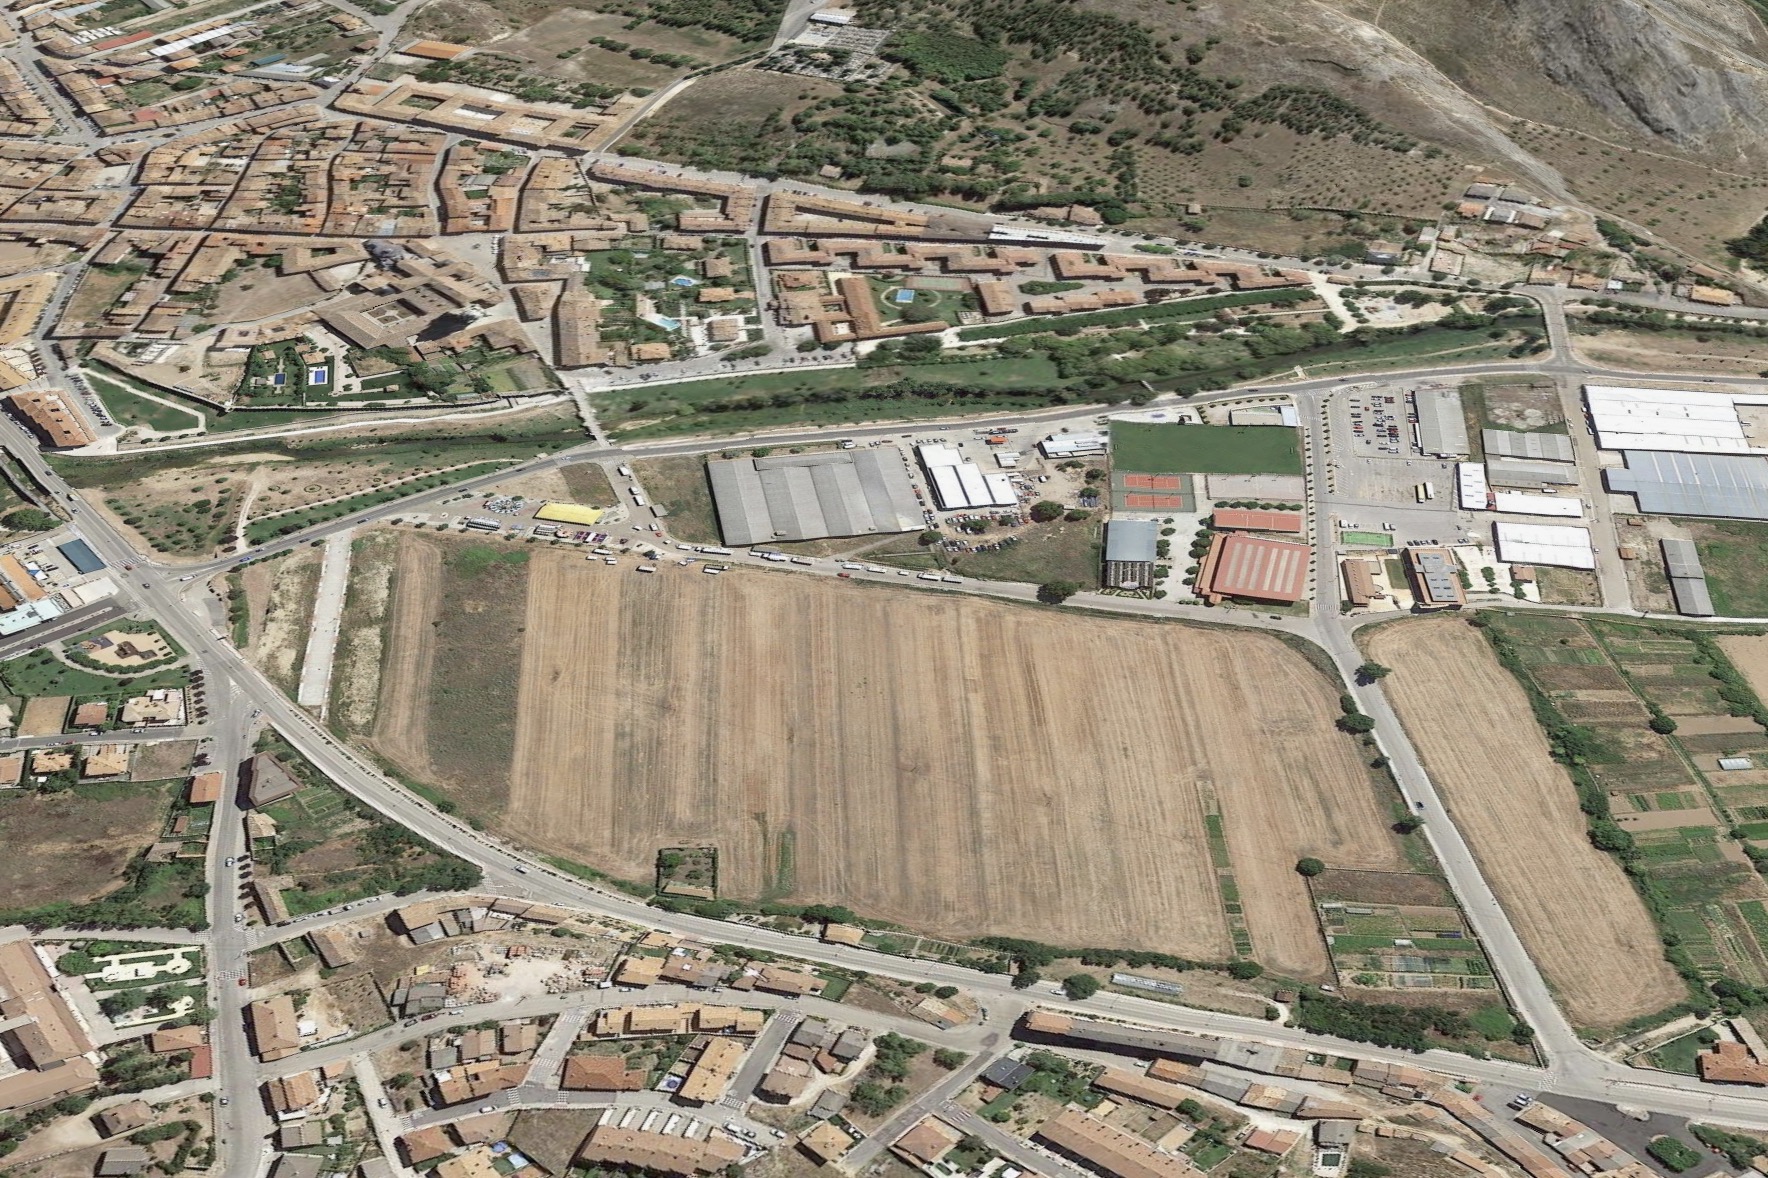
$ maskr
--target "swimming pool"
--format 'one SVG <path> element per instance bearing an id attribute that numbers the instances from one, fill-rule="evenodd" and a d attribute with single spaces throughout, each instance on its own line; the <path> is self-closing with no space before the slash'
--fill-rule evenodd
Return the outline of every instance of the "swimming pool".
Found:
<path id="1" fill-rule="evenodd" d="M 916 292 L 910 289 L 905 288 L 897 290 L 893 297 L 894 301 L 899 304 L 903 304 L 912 303 L 916 297 Z"/>
<path id="2" fill-rule="evenodd" d="M 309 386 L 329 384 L 329 366 L 315 366 L 309 368 L 307 374 L 307 382 Z"/>
<path id="3" fill-rule="evenodd" d="M 697 280 L 691 277 L 678 275 L 670 279 L 671 284 L 680 287 L 689 287 L 697 285 Z"/>

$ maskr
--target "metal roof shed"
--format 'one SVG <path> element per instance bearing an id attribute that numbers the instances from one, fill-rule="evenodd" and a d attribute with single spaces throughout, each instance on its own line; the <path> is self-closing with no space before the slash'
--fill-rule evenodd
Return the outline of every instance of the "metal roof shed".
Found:
<path id="1" fill-rule="evenodd" d="M 1152 520 L 1111 520 L 1106 525 L 1105 560 L 1109 562 L 1153 562 L 1156 558 L 1158 531 L 1158 524 Z"/>
<path id="2" fill-rule="evenodd" d="M 106 567 L 105 563 L 91 548 L 85 540 L 76 538 L 57 546 L 58 552 L 81 574 L 94 572 Z"/>
<path id="3" fill-rule="evenodd" d="M 1470 444 L 1458 389 L 1421 389 L 1415 395 L 1417 414 L 1417 431 L 1420 448 L 1427 453 L 1441 457 L 1464 457 L 1470 453 Z"/>

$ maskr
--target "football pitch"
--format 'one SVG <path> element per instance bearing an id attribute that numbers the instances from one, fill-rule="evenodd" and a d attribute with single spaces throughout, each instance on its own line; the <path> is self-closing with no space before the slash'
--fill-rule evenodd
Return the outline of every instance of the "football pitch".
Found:
<path id="1" fill-rule="evenodd" d="M 1212 426 L 1177 424 L 1113 422 L 1110 430 L 1114 467 L 1120 471 L 1158 473 L 1302 475 L 1303 469 L 1297 429 L 1279 426 Z"/>

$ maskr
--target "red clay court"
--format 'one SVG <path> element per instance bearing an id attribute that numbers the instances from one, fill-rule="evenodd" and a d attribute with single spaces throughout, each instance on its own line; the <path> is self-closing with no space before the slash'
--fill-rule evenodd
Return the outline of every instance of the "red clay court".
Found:
<path id="1" fill-rule="evenodd" d="M 1178 475 L 1130 474 L 1123 475 L 1123 485 L 1126 490 L 1147 491 L 1181 491 L 1182 485 Z"/>
<path id="2" fill-rule="evenodd" d="M 1183 498 L 1178 495 L 1165 495 L 1128 493 L 1123 496 L 1124 504 L 1127 509 L 1148 510 L 1162 509 L 1171 510 L 1182 510 L 1186 507 Z M 1134 478 L 1147 476 L 1130 476 Z"/>

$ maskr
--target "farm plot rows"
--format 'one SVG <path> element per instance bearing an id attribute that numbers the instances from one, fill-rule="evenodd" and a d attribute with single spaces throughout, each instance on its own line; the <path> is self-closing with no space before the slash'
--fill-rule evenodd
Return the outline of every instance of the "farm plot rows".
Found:
<path id="1" fill-rule="evenodd" d="M 1015 606 L 740 570 L 713 579 L 667 564 L 657 576 L 637 577 L 541 548 L 495 592 L 469 551 L 488 546 L 410 537 L 395 577 L 381 702 L 407 708 L 396 738 L 375 744 L 414 777 L 423 768 L 465 811 L 522 841 L 627 878 L 648 878 L 659 847 L 706 843 L 718 846 L 721 891 L 730 896 L 836 902 L 940 936 L 999 934 L 1226 959 L 1234 945 L 1227 917 L 1243 918 L 1252 955 L 1274 970 L 1321 979 L 1330 969 L 1307 890 L 1292 864 L 1306 854 L 1347 869 L 1404 870 L 1389 811 L 1348 739 L 1333 730 L 1334 688 L 1298 655 L 1267 637 L 1067 616 Z M 476 681 L 520 671 L 513 746 L 504 772 L 464 772 L 437 737 L 450 716 L 447 661 L 400 654 L 495 618 L 516 622 L 507 647 L 478 643 Z M 1213 867 L 1205 814 L 1219 811 L 1237 897 L 1227 903 Z M 457 584 L 480 584 L 471 618 L 452 615 L 445 603 L 469 601 Z M 483 771 L 489 747 L 481 741 L 467 759 Z M 439 562 L 410 552 L 411 545 L 444 549 Z"/>

